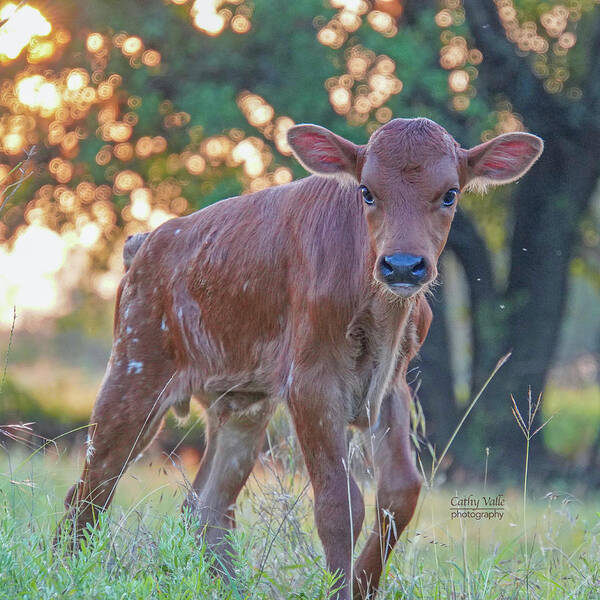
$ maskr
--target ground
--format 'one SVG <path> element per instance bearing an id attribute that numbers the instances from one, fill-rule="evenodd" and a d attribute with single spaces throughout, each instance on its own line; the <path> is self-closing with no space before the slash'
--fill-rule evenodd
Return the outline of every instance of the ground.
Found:
<path id="1" fill-rule="evenodd" d="M 265 456 L 240 498 L 238 530 L 233 537 L 239 556 L 235 581 L 215 579 L 210 572 L 211 558 L 193 536 L 179 510 L 192 471 L 156 452 L 138 461 L 123 479 L 112 507 L 96 533 L 84 542 L 82 552 L 70 556 L 63 545 L 54 550 L 51 545 L 54 527 L 62 514 L 62 497 L 79 472 L 83 456 L 62 453 L 51 447 L 34 455 L 19 447 L 3 452 L 0 464 L 0 598 L 148 599 L 223 598 L 326 598 L 329 590 L 335 588 L 335 579 L 324 570 L 324 561 L 312 519 L 310 490 L 303 469 L 291 450 L 280 449 L 277 469 Z M 596 497 L 578 498 L 559 489 L 548 495 L 538 491 L 530 492 L 526 508 L 527 532 L 523 523 L 523 490 L 482 486 L 463 489 L 442 487 L 424 488 L 416 514 L 388 566 L 381 598 L 440 598 L 497 599 L 510 598 L 585 599 L 600 598 L 600 516 Z M 503 519 L 483 519 L 455 517 L 451 505 L 498 497 L 503 498 Z M 368 521 L 372 518 L 373 494 L 368 473 L 362 482 L 368 509 Z M 365 527 L 357 548 L 363 544 Z"/>

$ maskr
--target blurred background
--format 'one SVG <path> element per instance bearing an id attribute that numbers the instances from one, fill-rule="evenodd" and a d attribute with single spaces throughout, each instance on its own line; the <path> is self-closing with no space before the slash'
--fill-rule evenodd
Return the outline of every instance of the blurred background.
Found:
<path id="1" fill-rule="evenodd" d="M 528 413 L 528 389 L 534 402 L 543 393 L 542 405 L 532 429 L 553 418 L 533 440 L 531 474 L 537 478 L 576 479 L 594 487 L 600 478 L 600 205 L 597 184 L 600 173 L 600 11 L 597 0 L 445 0 L 439 1 L 365 0 L 137 0 L 0 2 L 0 343 L 4 367 L 0 390 L 0 425 L 31 421 L 34 433 L 51 438 L 85 425 L 110 351 L 114 295 L 123 271 L 121 253 L 125 238 L 226 197 L 288 182 L 306 173 L 290 156 L 284 133 L 296 122 L 316 122 L 360 144 L 392 117 L 426 116 L 442 124 L 466 148 L 503 132 L 526 130 L 543 137 L 547 146 L 542 158 L 522 181 L 485 194 L 464 195 L 441 266 L 441 282 L 432 300 L 435 322 L 411 376 L 427 422 L 419 427 L 420 444 L 443 448 L 464 411 L 501 357 L 510 350 L 512 355 L 487 388 L 454 443 L 442 467 L 454 482 L 482 473 L 486 463 L 490 478 L 521 478 L 525 441 L 511 410 L 511 393 L 519 410 Z M 201 420 L 192 432 L 168 427 L 160 439 L 164 447 L 187 449 L 191 461 L 199 459 L 202 443 Z M 62 439 L 76 444 L 77 432 Z"/>

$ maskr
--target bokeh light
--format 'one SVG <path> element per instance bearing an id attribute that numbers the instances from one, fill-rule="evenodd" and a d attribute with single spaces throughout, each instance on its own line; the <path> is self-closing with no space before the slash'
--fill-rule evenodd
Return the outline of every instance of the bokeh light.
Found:
<path id="1" fill-rule="evenodd" d="M 50 22 L 41 14 L 39 10 L 26 4 L 21 4 L 7 3 L 0 10 L 0 21 L 5 21 L 3 25 L 0 29 L 0 57 L 3 56 L 8 59 L 15 59 L 22 51 L 32 40 L 35 36 L 46 36 L 50 34 L 52 30 Z"/>

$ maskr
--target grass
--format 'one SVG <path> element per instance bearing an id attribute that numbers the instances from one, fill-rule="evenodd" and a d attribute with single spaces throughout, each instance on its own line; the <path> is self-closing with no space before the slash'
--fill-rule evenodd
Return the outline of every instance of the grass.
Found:
<path id="1" fill-rule="evenodd" d="M 51 548 L 54 526 L 62 514 L 62 497 L 79 473 L 82 458 L 60 455 L 53 449 L 35 456 L 13 452 L 0 459 L 0 598 L 163 599 L 208 598 L 214 599 L 295 598 L 326 598 L 336 579 L 326 572 L 321 549 L 314 527 L 310 491 L 303 473 L 292 458 L 276 468 L 268 462 L 256 468 L 239 501 L 238 530 L 231 536 L 238 555 L 235 580 L 215 579 L 210 572 L 212 559 L 187 526 L 178 509 L 185 493 L 186 479 L 192 476 L 157 455 L 135 464 L 122 479 L 112 508 L 104 517 L 97 531 L 88 537 L 81 552 L 70 556 L 63 547 Z M 423 491 L 416 515 L 389 562 L 382 597 L 442 599 L 568 598 L 579 599 L 600 598 L 600 517 L 591 500 L 582 503 L 568 494 L 553 493 L 527 501 L 528 532 L 524 531 L 522 489 L 466 489 L 436 488 Z M 505 514 L 500 521 L 453 518 L 449 507 L 453 496 L 505 494 Z M 370 521 L 373 517 L 373 494 L 368 477 L 362 481 Z M 365 541 L 365 525 L 357 548 Z"/>

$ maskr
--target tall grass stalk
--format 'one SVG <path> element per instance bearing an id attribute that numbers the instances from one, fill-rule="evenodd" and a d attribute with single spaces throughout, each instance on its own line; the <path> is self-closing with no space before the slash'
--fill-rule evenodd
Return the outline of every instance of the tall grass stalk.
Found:
<path id="1" fill-rule="evenodd" d="M 511 355 L 511 351 L 499 359 L 495 367 L 469 405 L 453 432 L 442 452 L 438 459 L 433 452 L 432 459 L 432 466 L 430 480 L 430 486 L 432 486 L 436 474 L 442 462 L 459 432 L 462 428 L 467 418 L 479 400 L 491 381 L 497 373 L 508 360 Z"/>
<path id="2" fill-rule="evenodd" d="M 529 598 L 529 569 L 530 571 L 528 544 L 527 509 L 527 490 L 529 469 L 530 447 L 531 441 L 543 428 L 552 418 L 551 416 L 533 431 L 533 427 L 537 413 L 540 407 L 542 398 L 542 394 L 540 393 L 535 404 L 533 402 L 531 388 L 529 388 L 527 398 L 527 419 L 525 420 L 517 404 L 513 395 L 511 393 L 512 409 L 513 415 L 526 440 L 526 447 L 524 471 L 523 494 L 523 520 L 524 550 L 526 572 L 525 576 L 526 582 L 526 590 L 527 598 Z"/>

